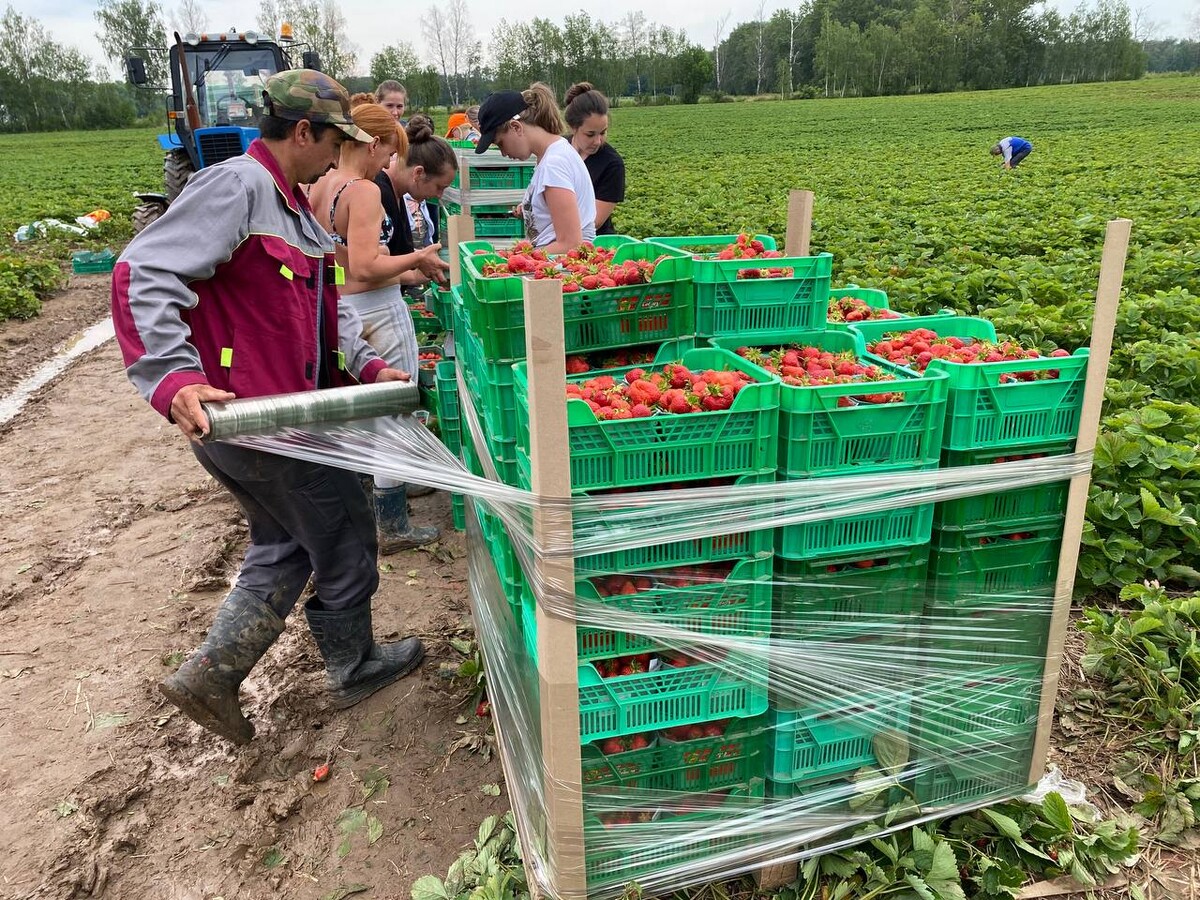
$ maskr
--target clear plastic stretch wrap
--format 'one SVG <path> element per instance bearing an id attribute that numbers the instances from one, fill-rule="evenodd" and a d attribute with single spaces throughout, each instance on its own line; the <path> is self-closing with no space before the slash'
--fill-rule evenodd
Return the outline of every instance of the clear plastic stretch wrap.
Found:
<path id="1" fill-rule="evenodd" d="M 583 858 L 588 896 L 616 896 L 630 880 L 654 894 L 812 855 L 880 833 L 1023 793 L 1041 774 L 1031 770 L 1043 673 L 1058 666 L 1057 648 L 1047 646 L 1068 479 L 1090 470 L 1090 454 L 998 456 L 976 465 L 788 481 L 752 474 L 705 485 L 593 492 L 566 500 L 544 500 L 498 480 L 486 426 L 458 372 L 464 464 L 411 416 L 309 426 L 227 439 L 242 445 L 465 494 L 471 596 L 511 798 L 532 876 L 549 896 L 579 896 L 562 885 L 561 859 Z M 573 779 L 553 779 L 544 763 L 537 630 L 537 607 L 576 622 L 581 768 Z M 583 847 L 545 831 L 550 794 L 582 800 Z M 570 515 L 571 536 L 533 527 L 538 509 Z M 570 582 L 544 576 L 545 561 L 573 560 Z M 1055 495 L 1047 511 L 1009 500 Z"/>

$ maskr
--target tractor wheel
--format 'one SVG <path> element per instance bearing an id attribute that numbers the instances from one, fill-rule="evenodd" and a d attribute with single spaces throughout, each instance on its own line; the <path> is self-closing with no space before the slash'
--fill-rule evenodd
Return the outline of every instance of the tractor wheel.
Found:
<path id="1" fill-rule="evenodd" d="M 169 201 L 174 201 L 180 194 L 195 171 L 187 154 L 181 150 L 171 150 L 166 153 L 163 163 L 165 191 Z"/>
<path id="2" fill-rule="evenodd" d="M 136 207 L 132 216 L 132 223 L 134 234 L 138 234 L 161 216 L 166 211 L 166 206 L 157 202 L 145 202 Z"/>

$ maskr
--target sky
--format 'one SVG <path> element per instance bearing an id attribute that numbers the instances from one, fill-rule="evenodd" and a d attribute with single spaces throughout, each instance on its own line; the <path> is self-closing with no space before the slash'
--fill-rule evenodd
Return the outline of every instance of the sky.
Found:
<path id="1" fill-rule="evenodd" d="M 685 28 L 693 41 L 705 47 L 712 46 L 716 22 L 723 14 L 730 13 L 726 34 L 738 23 L 755 19 L 759 0 L 657 0 L 648 16 L 660 24 Z M 6 0 L 22 15 L 38 19 L 59 43 L 74 45 L 97 61 L 103 58 L 96 35 L 95 0 Z M 594 7 L 570 7 L 557 0 L 526 0 L 511 4 L 497 4 L 491 0 L 467 0 L 478 36 L 485 44 L 499 19 L 525 20 L 540 16 L 560 23 L 565 15 L 581 8 L 610 23 L 633 11 L 647 8 L 643 0 L 607 0 L 599 10 Z M 380 12 L 388 7 L 366 0 L 340 0 L 348 25 L 349 38 L 357 45 L 360 70 L 365 73 L 371 55 L 385 45 L 406 39 L 425 57 L 417 10 L 425 10 L 430 4 L 401 7 L 413 11 L 413 24 L 391 28 L 382 26 L 384 18 L 402 19 L 397 15 Z M 1160 25 L 1158 37 L 1186 36 L 1190 16 L 1200 8 L 1200 0 L 1129 0 L 1132 9 L 1143 10 L 1147 19 Z M 199 0 L 212 29 L 256 29 L 254 19 L 259 5 L 252 0 Z M 1065 13 L 1079 4 L 1074 0 L 1046 0 Z M 766 0 L 767 15 L 786 4 L 778 0 Z M 179 0 L 162 0 L 169 18 Z M 118 74 L 116 67 L 109 65 L 114 76 Z"/>

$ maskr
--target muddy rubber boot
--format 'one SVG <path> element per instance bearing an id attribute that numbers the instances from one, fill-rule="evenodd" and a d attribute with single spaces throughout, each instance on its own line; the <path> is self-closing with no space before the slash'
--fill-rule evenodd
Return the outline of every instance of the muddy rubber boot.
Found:
<path id="1" fill-rule="evenodd" d="M 406 493 L 408 497 L 419 497 L 431 495 L 436 489 L 429 485 L 413 484 L 406 484 Z"/>
<path id="2" fill-rule="evenodd" d="M 375 488 L 373 495 L 380 555 L 387 555 L 402 550 L 423 546 L 439 539 L 441 530 L 432 526 L 421 527 L 412 525 L 409 521 L 407 505 L 407 489 L 402 485 L 394 488 Z"/>
<path id="3" fill-rule="evenodd" d="M 253 667 L 284 630 L 284 622 L 268 605 L 252 595 L 235 588 L 222 605 L 201 647 L 159 686 L 160 692 L 173 704 L 204 728 L 237 744 L 248 744 L 254 735 L 254 726 L 243 716 L 238 699 L 239 686 Z"/>
<path id="4" fill-rule="evenodd" d="M 365 603 L 350 610 L 332 611 L 323 609 L 319 600 L 315 597 L 305 604 L 304 609 L 310 629 L 326 664 L 327 684 L 335 708 L 344 709 L 356 704 L 375 692 L 413 671 L 423 658 L 424 648 L 419 638 L 411 637 L 393 643 L 377 644 L 373 638 L 370 604 Z"/>

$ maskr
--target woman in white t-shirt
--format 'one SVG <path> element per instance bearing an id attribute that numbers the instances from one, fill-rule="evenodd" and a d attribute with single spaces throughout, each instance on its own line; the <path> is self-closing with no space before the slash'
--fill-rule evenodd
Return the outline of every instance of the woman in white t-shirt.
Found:
<path id="1" fill-rule="evenodd" d="M 564 127 L 554 94 L 547 85 L 537 82 L 525 91 L 502 91 L 491 94 L 484 100 L 479 113 L 481 135 L 475 153 L 483 153 L 493 143 L 509 158 L 524 160 L 533 154 L 538 160 L 521 208 L 528 240 L 549 253 L 565 252 L 595 238 L 595 196 L 590 176 L 583 160 L 562 135 Z"/>

